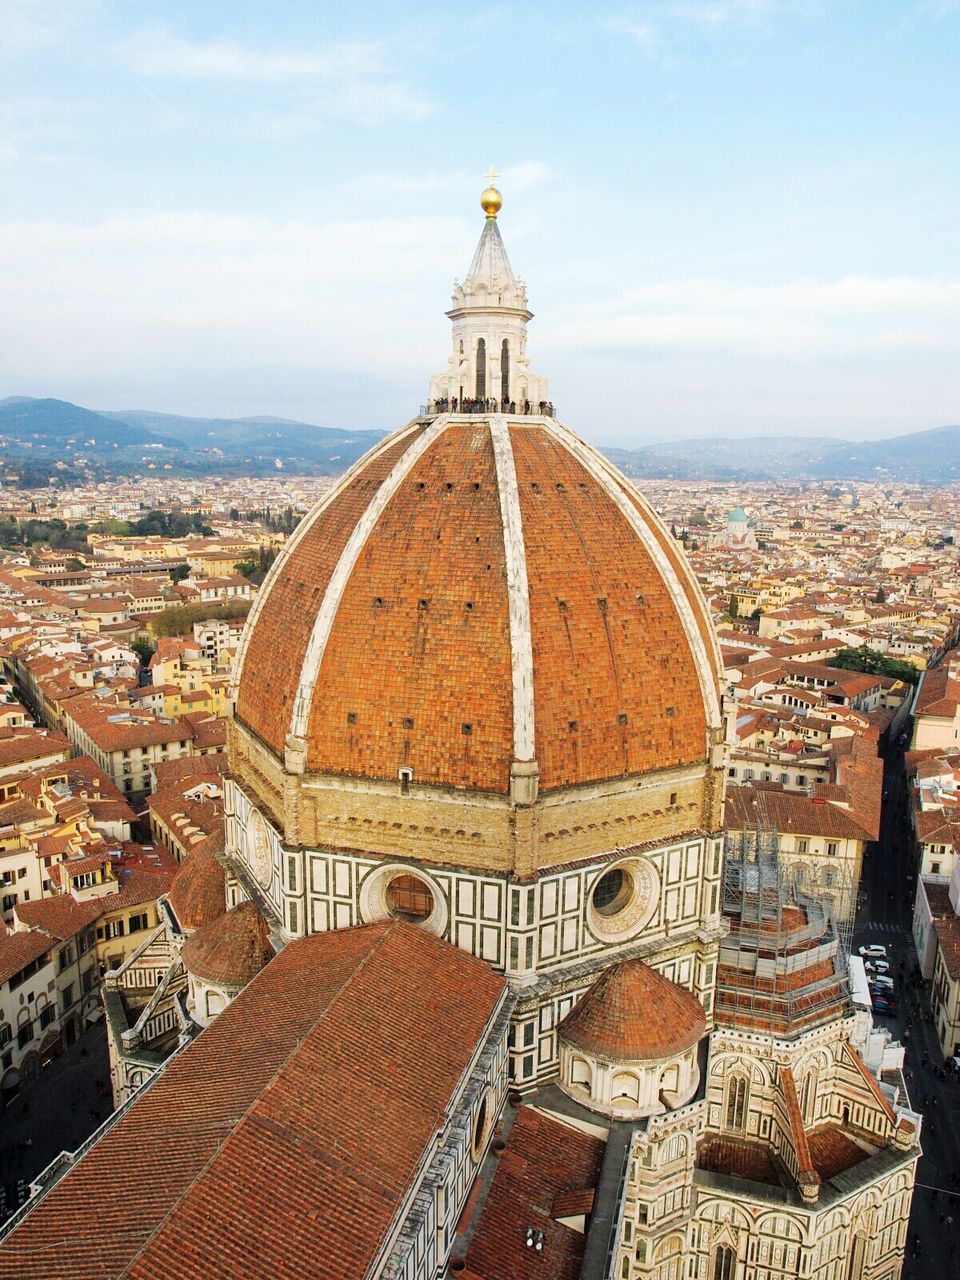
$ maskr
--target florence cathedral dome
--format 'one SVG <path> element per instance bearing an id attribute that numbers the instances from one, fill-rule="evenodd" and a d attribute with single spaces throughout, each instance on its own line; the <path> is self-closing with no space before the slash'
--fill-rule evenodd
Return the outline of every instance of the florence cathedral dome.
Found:
<path id="1" fill-rule="evenodd" d="M 453 356 L 431 385 L 431 403 L 423 413 L 371 450 L 305 518 L 282 552 L 258 596 L 241 649 L 235 693 L 236 726 L 259 751 L 298 776 L 386 783 L 508 796 L 524 804 L 558 791 L 706 763 L 719 733 L 719 660 L 704 600 L 673 539 L 645 500 L 615 467 L 559 419 L 526 358 L 526 289 L 512 273 L 496 220 L 499 203 L 485 192 L 486 224 L 468 274 L 453 296 Z"/>

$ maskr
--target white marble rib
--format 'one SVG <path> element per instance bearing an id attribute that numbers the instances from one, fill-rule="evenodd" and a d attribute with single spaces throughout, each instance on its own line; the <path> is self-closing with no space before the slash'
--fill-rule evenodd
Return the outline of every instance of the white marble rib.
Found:
<path id="1" fill-rule="evenodd" d="M 320 517 L 354 479 L 358 471 L 375 461 L 385 450 L 394 446 L 399 440 L 415 431 L 418 425 L 416 419 L 388 436 L 349 468 L 329 493 L 307 514 L 287 540 L 267 574 L 248 615 L 241 637 L 231 683 L 231 697 L 235 700 L 238 692 L 250 636 L 276 580 L 280 576 L 287 561 L 299 543 Z"/>
<path id="2" fill-rule="evenodd" d="M 553 420 L 546 429 L 569 452 L 582 463 L 613 500 L 642 542 L 666 584 L 683 623 L 693 654 L 709 727 L 718 728 L 721 724 L 720 707 L 709 656 L 684 588 L 677 573 L 653 532 L 627 497 L 595 450 L 562 423 Z"/>
<path id="3" fill-rule="evenodd" d="M 494 415 L 489 419 L 497 476 L 502 518 L 507 580 L 513 692 L 513 712 L 514 760 L 529 761 L 535 757 L 535 732 L 532 641 L 528 583 L 519 495 L 513 451 L 506 416 Z"/>
<path id="4" fill-rule="evenodd" d="M 350 536 L 327 586 L 321 606 L 314 623 L 302 666 L 290 724 L 290 735 L 296 739 L 305 739 L 313 694 L 332 626 L 343 595 L 365 543 L 387 505 L 419 459 L 445 429 L 449 421 L 449 414 L 436 419 L 401 456 L 377 491 Z"/>

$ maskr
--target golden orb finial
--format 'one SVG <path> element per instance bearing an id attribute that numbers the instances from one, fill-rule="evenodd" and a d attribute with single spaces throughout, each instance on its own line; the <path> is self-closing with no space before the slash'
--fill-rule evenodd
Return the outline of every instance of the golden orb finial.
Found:
<path id="1" fill-rule="evenodd" d="M 488 218 L 496 218 L 498 213 L 502 206 L 502 196 L 493 184 L 493 180 L 501 175 L 495 171 L 491 163 L 486 175 L 489 184 L 482 194 L 480 200 L 481 205 Z"/>

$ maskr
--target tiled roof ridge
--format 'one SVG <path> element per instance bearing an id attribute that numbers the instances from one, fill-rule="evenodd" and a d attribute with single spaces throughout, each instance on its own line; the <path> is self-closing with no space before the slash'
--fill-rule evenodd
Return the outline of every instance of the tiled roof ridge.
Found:
<path id="1" fill-rule="evenodd" d="M 867 1084 L 876 1099 L 892 1123 L 896 1125 L 897 1117 L 889 1101 L 884 1094 L 879 1084 L 857 1051 L 847 1040 L 842 1042 L 843 1049 L 858 1072 Z"/>
<path id="2" fill-rule="evenodd" d="M 798 1164 L 798 1181 L 808 1182 L 813 1174 L 818 1182 L 820 1177 L 816 1173 L 803 1124 L 793 1073 L 791 1067 L 783 1066 L 780 1072 L 780 1081 L 787 1115 L 790 1125 L 790 1136 Z"/>

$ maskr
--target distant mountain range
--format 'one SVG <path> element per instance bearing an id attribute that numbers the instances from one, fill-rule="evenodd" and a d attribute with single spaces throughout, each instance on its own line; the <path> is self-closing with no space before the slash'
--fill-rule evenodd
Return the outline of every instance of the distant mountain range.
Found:
<path id="1" fill-rule="evenodd" d="M 609 448 L 604 451 L 626 474 L 638 478 L 663 478 L 748 481 L 777 480 L 860 480 L 895 479 L 921 483 L 944 484 L 960 480 L 960 425 L 951 425 L 876 441 L 858 442 L 816 437 L 701 438 L 658 444 L 632 450 Z"/>
<path id="2" fill-rule="evenodd" d="M 27 469 L 28 475 L 60 474 L 65 481 L 74 476 L 107 477 L 165 470 L 178 475 L 262 475 L 282 470 L 311 474 L 338 474 L 363 454 L 385 433 L 326 428 L 275 417 L 227 419 L 197 418 L 143 411 L 95 411 L 61 400 L 12 397 L 0 401 L 0 451 L 6 471 Z"/>
<path id="3" fill-rule="evenodd" d="M 177 475 L 265 475 L 281 469 L 292 473 L 339 474 L 385 434 L 371 431 L 345 431 L 272 416 L 216 419 L 180 416 L 141 410 L 95 411 L 61 400 L 12 397 L 0 402 L 0 454 L 5 472 L 17 471 L 24 483 L 39 483 L 54 473 L 64 480 L 130 475 L 165 470 Z M 689 439 L 628 449 L 610 447 L 603 451 L 631 477 L 714 481 L 789 480 L 861 480 L 890 479 L 941 484 L 960 480 L 960 424 L 869 442 L 840 441 L 816 436 Z"/>

